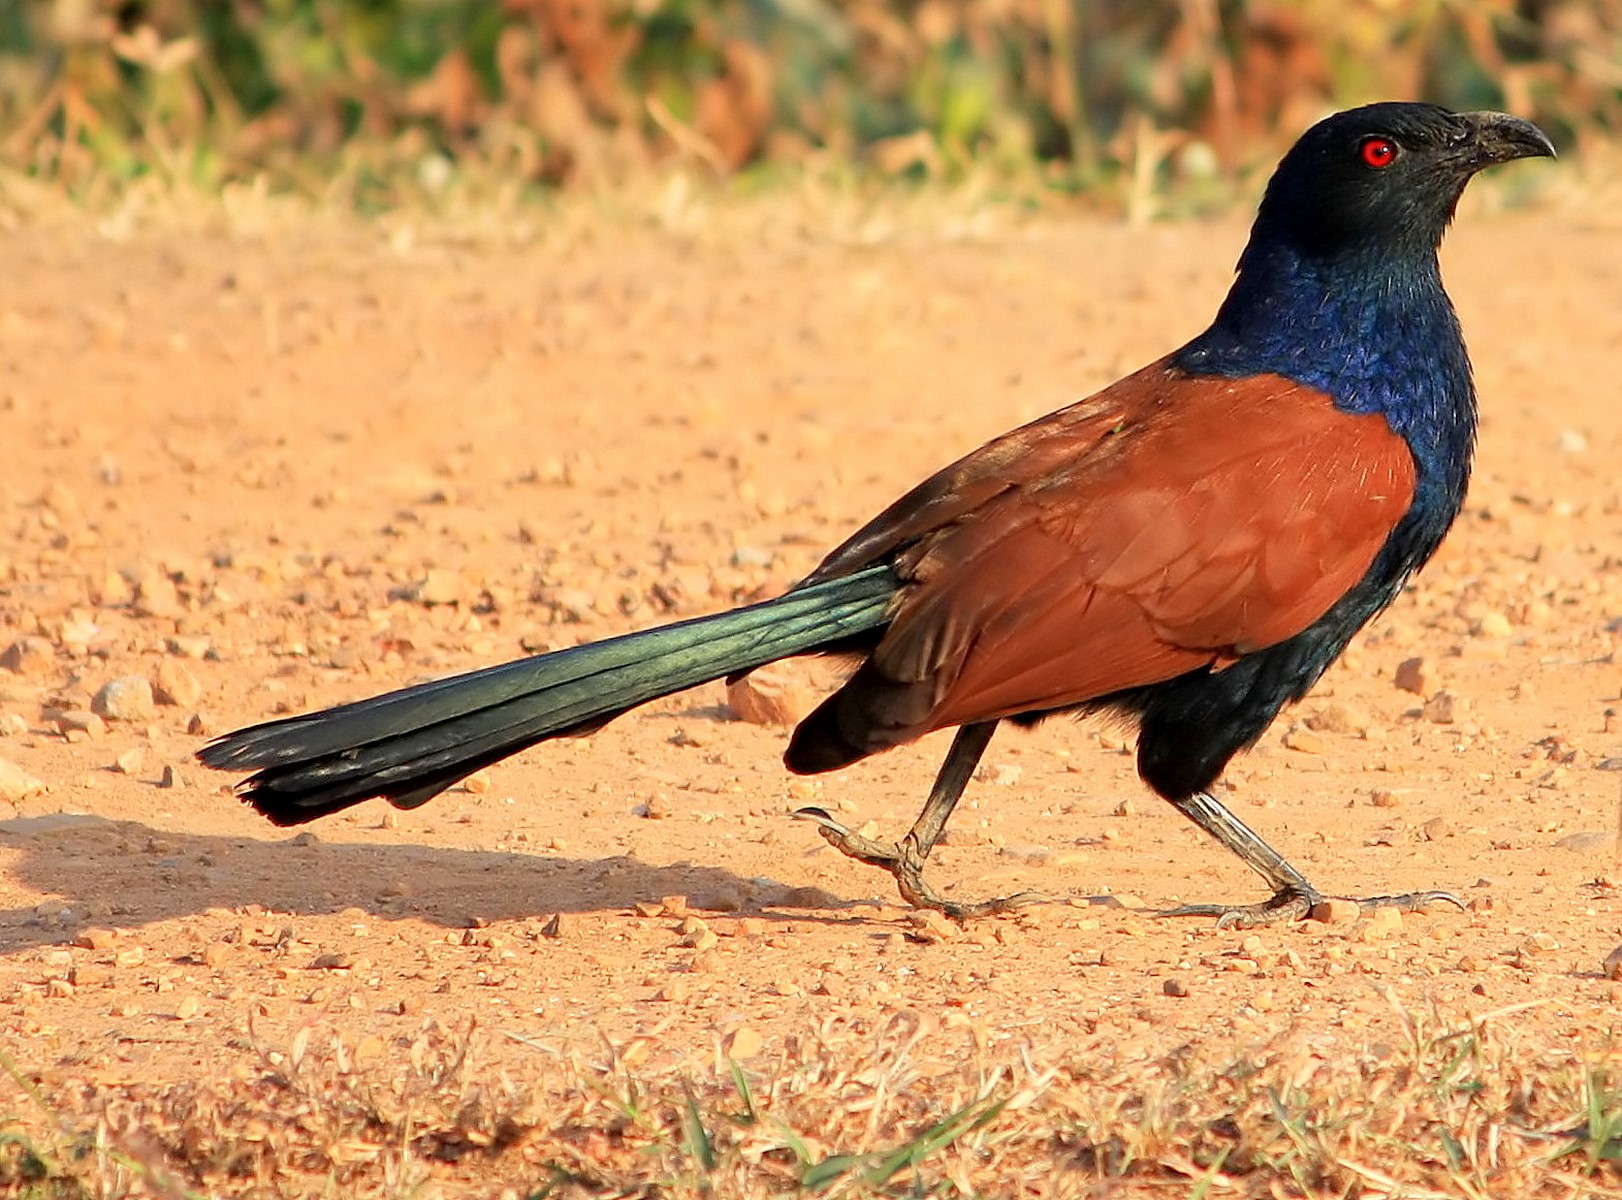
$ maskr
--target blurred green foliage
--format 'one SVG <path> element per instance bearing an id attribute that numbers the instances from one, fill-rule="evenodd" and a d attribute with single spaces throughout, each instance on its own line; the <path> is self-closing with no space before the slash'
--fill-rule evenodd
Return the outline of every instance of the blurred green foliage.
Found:
<path id="1" fill-rule="evenodd" d="M 1087 187 L 1103 180 L 1227 179 L 1273 157 L 1281 144 L 1325 109 L 1375 98 L 1421 97 L 1460 107 L 1502 107 L 1537 120 L 1569 146 L 1622 124 L 1622 0 L 793 0 L 0 0 L 0 165 L 77 190 L 94 181 L 166 173 L 206 187 L 245 177 L 320 192 L 340 177 L 357 189 L 404 171 L 432 175 L 475 161 L 512 179 L 546 185 L 615 182 L 678 155 L 722 175 L 794 164 L 861 165 L 884 175 L 948 176 L 971 166 L 1037 172 L 1059 186 Z"/>

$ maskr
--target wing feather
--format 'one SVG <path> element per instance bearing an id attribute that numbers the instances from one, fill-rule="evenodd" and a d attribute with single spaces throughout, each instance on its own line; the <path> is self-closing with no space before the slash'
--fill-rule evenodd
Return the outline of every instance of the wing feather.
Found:
<path id="1" fill-rule="evenodd" d="M 846 742 L 875 750 L 946 726 L 1074 705 L 1126 688 L 1149 684 L 1278 643 L 1308 628 L 1362 577 L 1413 500 L 1416 470 L 1407 446 L 1378 415 L 1346 414 L 1319 392 L 1274 375 L 1236 380 L 1183 375 L 1162 360 L 1093 397 L 1005 435 L 927 480 L 833 552 L 810 578 L 820 581 L 889 558 L 905 582 L 889 627 L 867 662 L 830 701 Z"/>

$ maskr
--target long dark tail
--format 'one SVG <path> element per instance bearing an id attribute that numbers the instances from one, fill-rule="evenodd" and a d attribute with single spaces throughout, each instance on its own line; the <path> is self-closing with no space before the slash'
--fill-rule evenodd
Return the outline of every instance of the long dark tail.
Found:
<path id="1" fill-rule="evenodd" d="M 801 588 L 769 601 L 414 686 L 318 712 L 249 727 L 217 738 L 197 754 L 211 768 L 256 770 L 241 786 L 242 797 L 277 826 L 300 824 L 373 797 L 384 797 L 398 807 L 415 807 L 476 770 L 549 738 L 592 729 L 647 701 L 785 657 L 825 648 L 884 624 L 897 581 L 885 565 L 839 579 Z"/>

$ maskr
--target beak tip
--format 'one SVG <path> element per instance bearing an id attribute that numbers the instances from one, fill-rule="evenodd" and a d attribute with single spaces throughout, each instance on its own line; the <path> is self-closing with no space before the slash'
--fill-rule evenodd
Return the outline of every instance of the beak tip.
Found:
<path id="1" fill-rule="evenodd" d="M 1531 122 L 1508 114 L 1496 112 L 1480 112 L 1469 114 L 1476 129 L 1477 142 L 1493 162 L 1506 162 L 1521 158 L 1535 157 L 1558 158 L 1557 151 L 1548 135 Z"/>

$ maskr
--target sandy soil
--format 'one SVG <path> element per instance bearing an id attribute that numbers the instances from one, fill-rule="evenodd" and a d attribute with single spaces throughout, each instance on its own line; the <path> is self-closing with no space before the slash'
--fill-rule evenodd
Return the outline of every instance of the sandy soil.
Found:
<path id="1" fill-rule="evenodd" d="M 274 1045 L 319 1022 L 376 1056 L 426 1019 L 467 1020 L 561 1043 L 646 1040 L 655 1054 L 692 1054 L 747 1025 L 740 1053 L 798 1033 L 830 1013 L 916 1008 L 1052 1054 L 1298 1031 L 1328 1046 L 1376 1037 L 1392 1006 L 1525 1011 L 1504 1019 L 1556 1041 L 1605 1031 L 1617 997 L 1601 966 L 1622 935 L 1614 853 L 1622 780 L 1622 588 L 1621 231 L 1565 215 L 1512 219 L 1467 210 L 1444 261 L 1474 355 L 1483 404 L 1482 450 L 1466 513 L 1437 563 L 1230 776 L 1232 805 L 1328 890 L 1356 892 L 1456 887 L 1471 907 L 1406 917 L 1397 928 L 1310 923 L 1252 933 L 1156 919 L 1143 910 L 1182 901 L 1260 898 L 1258 881 L 1144 790 L 1117 735 L 1069 721 L 1000 734 L 931 872 L 939 887 L 965 897 L 1035 887 L 1066 901 L 943 936 L 913 926 L 886 877 L 841 858 L 787 812 L 811 801 L 888 832 L 906 827 L 945 747 L 939 738 L 816 782 L 791 780 L 778 764 L 785 731 L 730 719 L 719 685 L 656 704 L 588 738 L 532 750 L 414 813 L 368 805 L 295 834 L 265 825 L 190 757 L 209 732 L 772 593 L 916 478 L 995 433 L 1102 385 L 1196 332 L 1220 299 L 1245 230 L 1239 222 L 1132 229 L 1082 220 L 854 225 L 831 237 L 811 212 L 712 220 L 676 233 L 620 221 L 507 240 L 284 226 L 262 236 L 35 229 L 0 239 L 0 652 L 1 757 L 44 785 L 0 812 L 0 1043 L 40 1078 L 114 1083 L 253 1069 L 247 1038 Z M 102 724 L 79 716 L 105 683 L 156 678 L 176 701 Z M 813 695 L 834 667 L 796 665 L 792 683 Z M 1398 665 L 1418 656 L 1422 677 L 1398 687 Z"/>

